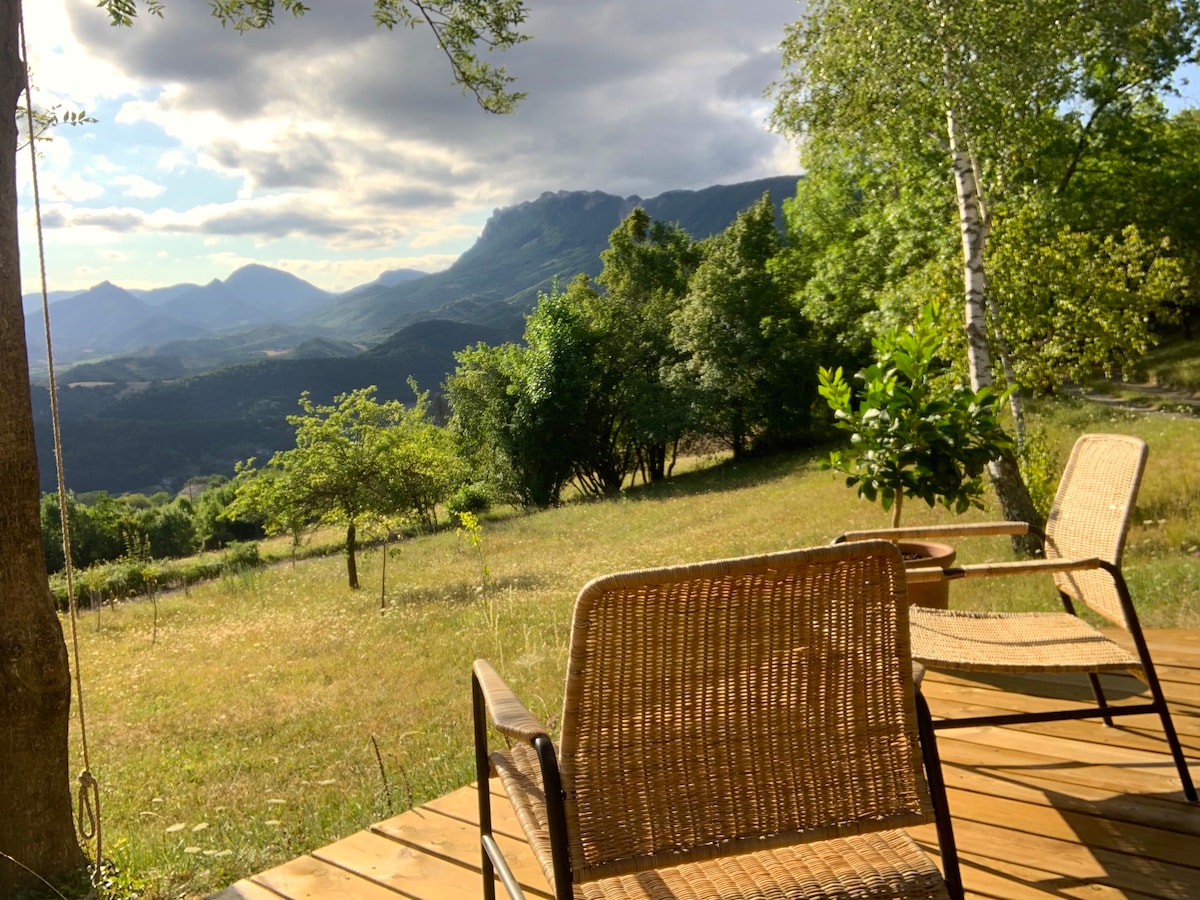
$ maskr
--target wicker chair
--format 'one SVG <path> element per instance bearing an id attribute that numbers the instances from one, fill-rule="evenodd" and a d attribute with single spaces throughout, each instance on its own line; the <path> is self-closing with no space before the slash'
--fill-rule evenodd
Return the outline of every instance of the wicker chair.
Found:
<path id="1" fill-rule="evenodd" d="M 594 898 L 905 898 L 962 897 L 962 888 L 928 712 L 914 686 L 908 643 L 906 588 L 902 560 L 893 545 L 880 541 L 604 576 L 585 585 L 575 604 L 559 745 L 511 692 L 487 661 L 474 663 L 473 687 L 484 897 L 494 899 L 497 875 L 512 898 L 523 894 L 492 832 L 489 774 L 497 772 L 556 898 Z M 945 878 L 927 855 L 899 828 L 936 820 Z M 515 742 L 510 750 L 488 751 L 489 725 Z"/>
<path id="2" fill-rule="evenodd" d="M 1077 440 L 1059 486 L 1044 533 L 1045 560 L 951 567 L 943 573 L 936 570 L 909 571 L 909 581 L 946 578 L 992 577 L 1022 574 L 1051 574 L 1066 612 L 1002 614 L 913 608 L 910 613 L 912 657 L 930 668 L 993 673 L 1082 673 L 1088 676 L 1095 701 L 1094 707 L 935 720 L 934 729 L 1100 717 L 1110 726 L 1114 715 L 1158 714 L 1187 799 L 1197 801 L 1197 795 L 1121 569 L 1124 544 L 1148 450 L 1141 439 L 1127 435 L 1087 434 Z M 1001 523 L 851 532 L 837 540 L 853 541 L 879 538 L 934 537 L 1037 533 L 1024 522 Z M 1106 672 L 1126 672 L 1142 680 L 1149 688 L 1150 702 L 1109 704 L 1098 676 Z M 1075 603 L 1082 603 L 1128 633 L 1132 654 L 1075 615 Z"/>

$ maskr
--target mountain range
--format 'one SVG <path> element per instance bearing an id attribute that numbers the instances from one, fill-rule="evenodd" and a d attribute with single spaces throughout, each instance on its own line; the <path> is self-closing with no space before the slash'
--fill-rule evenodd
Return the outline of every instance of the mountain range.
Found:
<path id="1" fill-rule="evenodd" d="M 107 281 L 80 293 L 51 295 L 50 313 L 68 484 L 76 491 L 156 490 L 178 486 L 190 476 L 232 472 L 234 462 L 289 446 L 292 430 L 285 421 L 303 390 L 320 404 L 354 388 L 375 384 L 381 399 L 411 400 L 410 377 L 424 390 L 437 391 L 454 366 L 454 352 L 479 341 L 495 344 L 522 337 L 524 316 L 557 279 L 564 284 L 580 272 L 598 275 L 610 232 L 638 205 L 654 219 L 678 223 L 696 239 L 717 233 L 767 191 L 778 205 L 796 192 L 796 175 L 691 191 L 672 191 L 654 198 L 620 197 L 597 191 L 561 191 L 494 212 L 474 245 L 446 270 L 432 274 L 399 269 L 339 295 L 326 292 L 290 274 L 255 264 L 206 285 L 181 284 L 150 290 L 126 290 Z M 54 472 L 47 388 L 37 383 L 46 376 L 41 297 L 25 297 L 34 404 L 45 491 Z"/>

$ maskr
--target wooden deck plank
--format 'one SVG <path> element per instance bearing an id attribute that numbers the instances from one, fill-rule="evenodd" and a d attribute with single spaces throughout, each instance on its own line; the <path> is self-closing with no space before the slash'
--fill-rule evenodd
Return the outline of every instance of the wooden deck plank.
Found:
<path id="1" fill-rule="evenodd" d="M 1030 723 L 995 727 L 1002 733 L 1012 732 L 1058 740 L 1073 741 L 1106 747 L 1116 752 L 1135 751 L 1162 758 L 1169 758 L 1169 749 L 1164 737 L 1157 717 L 1130 716 L 1125 718 L 1117 717 L 1111 727 L 1103 727 L 1098 720 L 1082 720 Z M 1200 780 L 1200 735 L 1180 734 L 1180 742 L 1195 780 Z M 1006 711 L 993 708 L 948 704 L 943 701 L 932 705 L 949 719 Z M 951 740 L 957 732 L 967 733 L 965 729 L 942 729 L 938 733 L 944 740 Z M 1178 728 L 1180 723 L 1178 717 L 1173 717 Z M 1005 743 L 997 735 L 996 743 Z M 1011 745 L 1016 746 L 1018 742 L 1014 739 Z"/>
<path id="2" fill-rule="evenodd" d="M 960 866 L 968 900 L 1044 900 L 1048 897 L 1075 898 L 1090 900 L 1155 900 L 1151 896 L 1091 880 L 1074 878 L 1007 857 L 999 858 L 963 849 L 960 836 Z M 937 843 L 934 829 L 932 825 L 910 830 L 915 839 L 930 855 L 936 855 Z"/>
<path id="3" fill-rule="evenodd" d="M 945 702 L 949 708 L 980 706 L 984 711 L 1007 712 L 1028 712 L 1076 708 L 1094 708 L 1095 704 L 1089 696 L 1085 699 L 1081 696 L 1056 696 L 1049 691 L 1043 692 L 1033 682 L 1013 683 L 1003 688 L 965 680 L 955 680 L 949 676 L 944 677 L 928 675 L 922 689 L 927 689 L 931 708 L 937 707 L 935 701 Z M 1200 733 L 1200 716 L 1168 694 L 1168 707 L 1181 734 L 1195 736 Z M 1121 719 L 1126 723 L 1142 724 L 1154 728 L 1159 727 L 1157 714 L 1130 714 Z M 1129 706 L 1150 703 L 1149 693 L 1135 696 L 1121 697 L 1114 706 Z M 1099 716 L 1078 721 L 1095 721 Z"/>
<path id="4" fill-rule="evenodd" d="M 1011 728 L 986 727 L 957 729 L 952 732 L 940 732 L 939 739 L 950 734 L 952 739 L 975 746 L 980 753 L 989 753 L 998 746 L 1040 757 L 1042 761 L 1026 763 L 1068 781 L 1084 779 L 1081 783 L 1133 790 L 1135 783 L 1140 793 L 1183 794 L 1178 772 L 1164 745 L 1161 754 L 1091 742 L 1078 741 Z"/>
<path id="5" fill-rule="evenodd" d="M 1186 804 L 1156 716 L 1119 717 L 1115 728 L 1090 720 L 940 730 L 938 737 L 968 899 L 978 900 L 1180 900 L 1200 897 L 1200 805 Z M 307 855 L 232 885 L 209 900 L 472 900 L 481 896 L 475 787 L 467 786 Z M 968 677 L 930 670 L 923 687 L 936 717 L 1059 708 L 1066 698 L 1089 699 L 1084 683 L 1064 686 L 1053 677 Z M 1200 630 L 1196 631 L 1149 632 L 1148 637 L 1195 780 L 1200 779 Z M 500 786 L 492 783 L 493 817 L 497 838 L 531 897 L 548 898 L 545 881 Z M 1115 694 L 1131 696 L 1142 688 L 1129 678 L 1106 678 Z M 936 836 L 930 825 L 912 830 L 918 842 L 936 856 Z"/>
<path id="6" fill-rule="evenodd" d="M 435 812 L 427 806 L 420 818 L 407 813 L 373 826 L 373 831 L 439 858 L 470 863 L 475 893 L 478 897 L 481 876 L 479 865 L 481 856 L 477 815 L 468 820 Z M 523 838 L 507 835 L 496 827 L 506 808 L 508 818 L 516 822 L 506 797 L 500 796 L 494 804 L 493 813 L 494 834 L 519 883 L 531 896 L 550 897 L 545 877 Z M 466 793 L 473 805 L 475 797 L 474 787 L 457 791 L 452 796 Z"/>
<path id="7" fill-rule="evenodd" d="M 1121 822 L 1057 807 L 977 793 L 950 788 L 948 800 L 956 822 L 974 821 L 1013 831 L 1024 831 L 1036 822 L 1036 834 L 1043 839 L 1082 843 L 1093 851 L 1104 849 L 1155 860 L 1175 866 L 1188 866 L 1195 862 L 1197 843 L 1194 839 L 1182 840 L 1178 833 L 1141 823 Z"/>
<path id="8" fill-rule="evenodd" d="M 208 900 L 280 900 L 280 895 L 261 886 L 248 879 L 244 879 L 231 886 L 209 897 Z"/>
<path id="9" fill-rule="evenodd" d="M 1015 777 L 983 769 L 961 767 L 943 758 L 944 776 L 949 788 L 988 796 L 1019 800 L 1041 806 L 1051 804 L 1060 812 L 1082 813 L 1121 822 L 1154 826 L 1167 830 L 1182 839 L 1200 838 L 1200 811 L 1176 797 L 1170 799 L 1146 794 L 1136 794 L 1079 784 L 1065 785 L 1031 772 L 1025 772 Z M 957 804 L 952 810 L 957 815 L 961 810 Z"/>
<path id="10" fill-rule="evenodd" d="M 481 892 L 479 871 L 465 864 L 458 864 L 445 858 L 388 838 L 372 831 L 362 831 L 312 853 L 314 858 L 335 865 L 359 878 L 387 888 L 411 900 L 477 900 Z"/>
<path id="11" fill-rule="evenodd" d="M 1021 751 L 1002 743 L 990 744 L 965 740 L 969 736 L 962 732 L 942 732 L 939 736 L 939 749 L 945 766 L 959 765 L 973 769 L 989 769 L 1010 778 L 1018 778 L 1027 773 L 1057 784 L 1061 791 L 1069 791 L 1079 786 L 1100 790 L 1125 793 L 1130 796 L 1160 796 L 1175 802 L 1184 803 L 1181 789 L 1161 774 L 1148 774 L 1134 770 L 1080 764 L 1075 760 Z M 1163 755 L 1163 762 L 1174 770 L 1169 757 Z"/>
<path id="12" fill-rule="evenodd" d="M 375 883 L 330 863 L 312 856 L 305 856 L 281 865 L 253 877 L 252 881 L 290 900 L 347 900 L 395 900 L 406 895 Z"/>
<path id="13" fill-rule="evenodd" d="M 965 858 L 975 866 L 1001 871 L 1010 863 L 1024 864 L 1028 861 L 1046 872 L 1050 877 L 1026 885 L 1045 892 L 1045 896 L 1057 896 L 1065 884 L 1083 885 L 1100 884 L 1128 893 L 1138 893 L 1171 900 L 1195 900 L 1198 883 L 1196 869 L 1087 846 L 1072 840 L 1049 838 L 1025 829 L 1006 828 L 975 821 L 955 821 L 955 832 Z M 964 874 L 964 883 L 970 888 L 969 874 Z"/>

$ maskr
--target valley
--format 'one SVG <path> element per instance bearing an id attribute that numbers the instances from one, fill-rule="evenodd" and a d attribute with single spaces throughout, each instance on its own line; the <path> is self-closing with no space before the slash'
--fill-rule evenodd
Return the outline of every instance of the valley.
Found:
<path id="1" fill-rule="evenodd" d="M 476 243 L 445 271 L 428 275 L 402 269 L 340 295 L 331 295 L 291 275 L 261 266 L 245 266 L 223 281 L 131 293 L 106 282 L 78 295 L 56 297 L 50 308 L 67 479 L 71 490 L 122 492 L 178 489 L 191 475 L 232 474 L 235 462 L 288 447 L 292 432 L 286 421 L 304 390 L 319 404 L 358 387 L 377 385 L 380 399 L 411 400 L 408 378 L 436 394 L 455 365 L 454 352 L 482 341 L 492 345 L 521 339 L 525 315 L 556 280 L 563 285 L 580 272 L 596 275 L 610 233 L 636 205 L 659 221 L 677 222 L 696 239 L 719 232 L 767 190 L 777 205 L 794 194 L 798 177 L 788 176 L 691 191 L 673 191 L 648 199 L 581 191 L 552 193 L 494 213 Z M 43 492 L 54 489 L 53 441 L 40 305 L 27 300 L 27 331 Z"/>

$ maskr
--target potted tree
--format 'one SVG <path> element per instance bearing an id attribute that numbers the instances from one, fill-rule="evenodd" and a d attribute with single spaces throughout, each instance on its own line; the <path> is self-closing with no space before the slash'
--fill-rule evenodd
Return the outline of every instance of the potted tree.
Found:
<path id="1" fill-rule="evenodd" d="M 875 339 L 876 363 L 855 374 L 856 390 L 845 379 L 841 369 L 820 368 L 819 392 L 833 410 L 837 427 L 851 432 L 851 450 L 833 452 L 824 466 L 846 473 L 846 484 L 867 500 L 880 502 L 884 510 L 891 512 L 891 527 L 898 527 L 905 498 L 919 498 L 932 507 L 938 503 L 959 514 L 972 506 L 981 507 L 986 466 L 1013 443 L 1000 425 L 1000 410 L 1004 395 L 987 388 L 975 392 L 954 379 L 950 364 L 938 354 L 944 338 L 937 327 L 937 307 L 925 306 L 916 322 L 902 330 Z M 899 545 L 911 567 L 951 564 L 955 550 L 948 545 L 906 540 Z M 948 583 L 910 584 L 910 597 L 914 603 L 945 608 L 948 601 Z"/>

